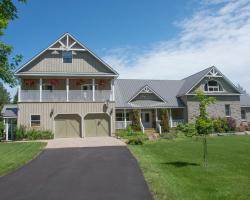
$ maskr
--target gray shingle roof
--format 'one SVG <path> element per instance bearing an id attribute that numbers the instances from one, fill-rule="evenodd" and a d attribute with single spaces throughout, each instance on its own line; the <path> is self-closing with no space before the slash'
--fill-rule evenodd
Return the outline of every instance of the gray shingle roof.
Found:
<path id="1" fill-rule="evenodd" d="M 186 94 L 190 89 L 204 77 L 213 67 L 208 67 L 210 68 L 207 68 L 199 72 L 187 77 L 183 79 L 181 79 L 185 82 L 180 90 L 178 94 L 178 96 L 182 96 Z"/>
<path id="2" fill-rule="evenodd" d="M 250 96 L 246 94 L 242 94 L 240 97 L 240 105 L 243 107 L 250 107 Z"/>
<path id="3" fill-rule="evenodd" d="M 14 118 L 18 117 L 17 116 L 17 105 L 15 104 L 10 104 L 8 105 L 4 105 L 3 110 L 2 108 L 1 114 L 3 117 Z"/>
<path id="4" fill-rule="evenodd" d="M 115 91 L 116 107 L 121 108 L 144 107 L 142 108 L 153 107 L 184 107 L 183 103 L 181 101 L 177 96 L 178 93 L 184 81 L 182 80 L 148 80 L 128 79 L 117 79 L 115 82 Z M 146 100 L 134 101 L 130 103 L 129 104 L 129 100 L 133 97 L 145 86 L 148 86 L 163 98 L 165 102 L 156 101 L 150 100 Z"/>

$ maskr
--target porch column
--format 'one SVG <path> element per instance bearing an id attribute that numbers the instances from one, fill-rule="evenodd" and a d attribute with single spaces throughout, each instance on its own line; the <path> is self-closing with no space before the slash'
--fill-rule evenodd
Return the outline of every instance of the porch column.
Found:
<path id="1" fill-rule="evenodd" d="M 69 99 L 69 78 L 66 78 L 66 100 L 68 103 Z"/>
<path id="2" fill-rule="evenodd" d="M 95 101 L 95 79 L 92 79 L 92 100 Z"/>
<path id="3" fill-rule="evenodd" d="M 40 102 L 42 102 L 42 78 L 40 78 L 39 81 L 39 87 L 40 95 L 39 93 L 40 98 Z"/>
<path id="4" fill-rule="evenodd" d="M 21 80 L 18 86 L 18 102 L 22 101 L 21 100 L 21 85 L 22 83 Z"/>
<path id="5" fill-rule="evenodd" d="M 115 101 L 115 94 L 114 83 L 114 79 L 112 79 L 111 82 L 111 91 L 112 95 L 111 93 L 111 99 L 109 100 L 114 101 Z"/>
<path id="6" fill-rule="evenodd" d="M 171 111 L 169 112 L 170 118 L 170 127 L 172 128 L 173 127 L 172 114 L 171 108 L 169 110 Z"/>
<path id="7" fill-rule="evenodd" d="M 8 136 L 8 132 L 9 128 L 8 119 L 5 119 L 5 127 L 6 141 L 10 140 L 9 139 Z"/>
<path id="8" fill-rule="evenodd" d="M 156 123 L 158 120 L 158 113 L 156 108 L 155 110 L 155 117 Z"/>
<path id="9" fill-rule="evenodd" d="M 128 127 L 127 126 L 126 115 L 126 109 L 124 109 L 124 128 Z"/>

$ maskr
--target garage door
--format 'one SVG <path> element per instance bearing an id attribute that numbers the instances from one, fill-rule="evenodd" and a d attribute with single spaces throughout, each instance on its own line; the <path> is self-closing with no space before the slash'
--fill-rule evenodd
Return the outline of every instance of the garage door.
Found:
<path id="1" fill-rule="evenodd" d="M 76 137 L 80 137 L 81 133 L 81 120 L 80 116 L 76 115 L 74 115 L 60 114 L 55 117 L 55 138 L 65 138 Z"/>
<path id="2" fill-rule="evenodd" d="M 84 120 L 85 124 L 85 136 L 88 137 L 106 136 L 109 136 L 110 134 L 110 118 L 107 114 L 103 113 L 99 114 L 87 114 Z"/>

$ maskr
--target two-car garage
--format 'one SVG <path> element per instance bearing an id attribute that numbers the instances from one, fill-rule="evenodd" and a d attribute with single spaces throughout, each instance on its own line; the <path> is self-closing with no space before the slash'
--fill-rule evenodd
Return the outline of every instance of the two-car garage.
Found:
<path id="1" fill-rule="evenodd" d="M 54 118 L 55 126 L 55 138 L 67 138 L 72 137 L 70 138 L 77 137 L 95 137 L 106 136 L 110 136 L 110 117 L 108 114 L 104 113 L 90 113 L 85 116 L 83 120 L 81 116 L 77 114 L 59 114 Z M 82 135 L 82 131 L 84 131 L 83 133 Z"/>

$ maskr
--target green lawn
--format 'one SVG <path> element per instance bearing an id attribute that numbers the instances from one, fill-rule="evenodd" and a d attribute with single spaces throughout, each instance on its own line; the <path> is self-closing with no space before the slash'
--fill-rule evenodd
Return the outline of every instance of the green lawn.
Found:
<path id="1" fill-rule="evenodd" d="M 139 162 L 151 190 L 157 200 L 172 199 L 178 199 L 183 200 L 187 199 L 194 200 L 194 199 L 201 200 L 211 199 L 212 200 L 220 199 L 233 200 L 250 199 L 250 136 L 227 136 L 223 137 L 213 137 L 208 139 L 208 166 L 206 170 L 202 165 L 202 142 L 194 139 L 161 140 L 154 142 L 149 141 L 142 145 L 135 146 L 130 145 L 129 148 Z"/>
<path id="2" fill-rule="evenodd" d="M 1 176 L 10 172 L 20 167 L 38 155 L 44 147 L 45 147 L 46 143 L 34 142 L 16 142 L 14 143 L 0 143 L 0 176 Z"/>

